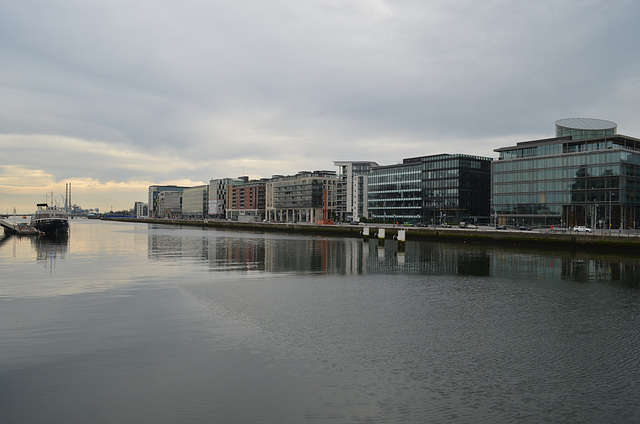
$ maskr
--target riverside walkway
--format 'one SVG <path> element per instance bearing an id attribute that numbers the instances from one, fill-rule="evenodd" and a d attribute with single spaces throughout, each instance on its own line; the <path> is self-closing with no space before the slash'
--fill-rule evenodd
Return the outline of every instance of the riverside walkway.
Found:
<path id="1" fill-rule="evenodd" d="M 384 227 L 386 240 L 391 241 L 397 236 L 399 230 L 405 230 L 407 241 L 422 240 L 442 241 L 550 249 L 604 251 L 615 251 L 633 255 L 640 254 L 640 231 L 632 230 L 596 230 L 596 234 L 546 229 L 535 229 L 528 231 L 516 229 L 499 230 L 493 227 L 479 225 L 478 229 L 427 227 L 408 227 L 389 224 L 369 223 L 365 225 L 340 224 L 332 225 L 320 225 L 304 223 L 241 222 L 221 220 L 175 220 L 140 218 L 112 218 L 106 217 L 102 220 L 113 220 L 129 222 L 142 222 L 154 224 L 192 226 L 204 228 L 216 228 L 260 232 L 276 232 L 343 237 L 364 237 L 363 228 L 368 227 L 372 238 Z"/>

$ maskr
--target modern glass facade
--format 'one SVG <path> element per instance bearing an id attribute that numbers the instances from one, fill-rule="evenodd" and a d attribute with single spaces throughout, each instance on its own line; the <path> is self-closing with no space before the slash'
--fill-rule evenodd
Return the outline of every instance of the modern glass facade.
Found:
<path id="1" fill-rule="evenodd" d="M 381 166 L 372 168 L 368 181 L 368 209 L 370 218 L 376 221 L 387 223 L 422 222 L 422 206 L 421 163 L 404 163 L 400 165 Z"/>
<path id="2" fill-rule="evenodd" d="M 492 206 L 496 225 L 524 225 L 544 227 L 552 226 L 568 227 L 583 225 L 595 228 L 636 228 L 636 209 L 640 204 L 640 140 L 620 135 L 577 140 L 569 136 L 519 143 L 515 146 L 496 150 L 500 156 L 492 165 Z"/>
<path id="3" fill-rule="evenodd" d="M 491 179 L 491 159 L 483 157 L 457 154 L 459 155 L 440 155 L 420 158 L 422 163 L 423 205 L 423 214 L 425 221 L 429 221 L 435 224 L 439 221 L 457 223 L 461 222 L 484 223 L 489 222 Z"/>
<path id="4" fill-rule="evenodd" d="M 203 219 L 208 216 L 208 199 L 209 185 L 203 185 L 185 189 L 182 196 L 182 215 L 184 218 Z"/>
<path id="5" fill-rule="evenodd" d="M 402 164 L 378 167 L 374 167 L 369 175 L 368 190 L 368 202 L 371 218 L 379 221 L 421 223 L 436 225 L 446 223 L 470 222 L 477 223 L 488 222 L 490 209 L 491 159 L 482 157 L 458 154 L 444 154 L 405 159 Z"/>
<path id="6" fill-rule="evenodd" d="M 189 187 L 178 186 L 172 185 L 166 186 L 162 186 L 152 185 L 154 186 L 149 186 L 148 193 L 149 217 L 155 218 L 162 217 L 162 212 L 160 211 L 161 205 L 160 198 L 162 197 L 160 193 L 174 191 L 179 193 L 180 200 L 183 191 Z M 172 213 L 179 214 L 181 206 L 179 205 L 177 211 L 172 211 Z"/>

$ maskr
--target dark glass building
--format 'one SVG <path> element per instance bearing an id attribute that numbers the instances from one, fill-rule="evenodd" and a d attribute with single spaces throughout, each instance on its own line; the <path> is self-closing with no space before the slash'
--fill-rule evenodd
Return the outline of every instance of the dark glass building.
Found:
<path id="1" fill-rule="evenodd" d="M 491 162 L 490 158 L 459 154 L 442 154 L 404 159 L 402 164 L 373 167 L 369 175 L 368 188 L 368 206 L 370 217 L 374 220 L 384 222 L 439 224 L 448 223 L 457 224 L 461 222 L 476 223 L 488 223 L 490 214 Z"/>
<path id="2" fill-rule="evenodd" d="M 496 225 L 525 225 L 541 227 L 556 226 L 564 227 L 583 226 L 594 228 L 636 228 L 637 209 L 640 204 L 640 140 L 616 133 L 617 126 L 613 122 L 594 119 L 575 118 L 556 121 L 556 138 L 520 142 L 515 146 L 496 149 L 500 158 L 492 163 L 492 206 Z"/>
<path id="3" fill-rule="evenodd" d="M 423 221 L 422 210 L 421 167 L 419 163 L 405 161 L 401 164 L 372 167 L 369 175 L 367 188 L 368 196 L 368 206 L 369 218 L 374 221 L 386 223 L 406 222 L 415 223 Z"/>

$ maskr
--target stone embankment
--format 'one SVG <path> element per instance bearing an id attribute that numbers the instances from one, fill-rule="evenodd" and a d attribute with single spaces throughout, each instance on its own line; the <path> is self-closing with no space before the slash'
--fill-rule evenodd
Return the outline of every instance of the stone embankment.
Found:
<path id="1" fill-rule="evenodd" d="M 614 231 L 598 230 L 597 234 L 555 231 L 542 229 L 528 231 L 514 230 L 498 230 L 491 227 L 480 227 L 476 229 L 420 227 L 407 227 L 371 223 L 366 225 L 369 229 L 369 234 L 374 238 L 380 228 L 385 228 L 386 239 L 394 239 L 399 230 L 406 230 L 406 241 L 423 240 L 528 247 L 559 249 L 573 249 L 597 251 L 623 251 L 628 254 L 640 254 L 640 233 L 632 230 Z M 330 225 L 318 225 L 302 223 L 239 222 L 219 220 L 174 220 L 156 219 L 108 218 L 102 219 L 132 222 L 143 222 L 153 224 L 176 225 L 260 232 L 276 232 L 343 237 L 363 237 L 364 225 L 350 225 L 346 224 Z"/>

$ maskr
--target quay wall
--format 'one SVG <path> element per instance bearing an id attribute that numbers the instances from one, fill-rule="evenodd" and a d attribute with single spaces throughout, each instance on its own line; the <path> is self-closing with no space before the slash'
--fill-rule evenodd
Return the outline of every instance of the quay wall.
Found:
<path id="1" fill-rule="evenodd" d="M 381 227 L 385 229 L 386 240 L 390 240 L 396 237 L 399 229 L 406 231 L 406 240 L 424 240 L 511 246 L 595 251 L 619 251 L 628 254 L 640 254 L 640 236 L 626 234 L 599 235 L 580 233 L 554 233 L 543 230 L 524 231 L 510 230 L 496 230 L 489 227 L 482 229 L 403 227 L 376 224 L 366 224 L 373 239 Z M 273 232 L 343 237 L 363 237 L 363 225 L 319 225 L 309 224 L 220 221 L 147 219 L 143 218 L 112 218 L 106 217 L 102 220 L 170 225 L 176 225 L 258 232 Z"/>

